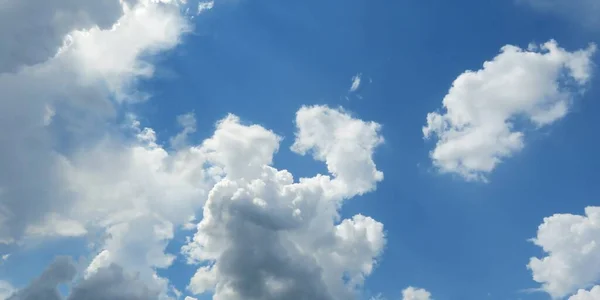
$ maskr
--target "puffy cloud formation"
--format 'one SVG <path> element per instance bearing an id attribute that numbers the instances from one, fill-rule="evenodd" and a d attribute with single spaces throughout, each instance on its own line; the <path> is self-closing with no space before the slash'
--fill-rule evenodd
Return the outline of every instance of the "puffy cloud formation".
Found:
<path id="1" fill-rule="evenodd" d="M 588 291 L 580 289 L 576 294 L 569 297 L 569 300 L 599 300 L 600 298 L 600 286 L 595 286 L 590 290 Z"/>
<path id="2" fill-rule="evenodd" d="M 437 137 L 436 147 L 429 153 L 433 163 L 441 172 L 458 174 L 468 180 L 485 180 L 487 175 L 503 160 L 524 148 L 524 133 L 519 128 L 523 121 L 531 123 L 538 128 L 549 125 L 564 117 L 568 111 L 570 103 L 577 94 L 581 93 L 591 76 L 592 62 L 591 58 L 596 48 L 593 44 L 587 48 L 571 52 L 559 47 L 555 41 L 550 41 L 540 46 L 532 45 L 526 49 L 510 45 L 503 46 L 500 54 L 490 61 L 485 62 L 482 69 L 475 71 L 467 71 L 457 77 L 443 101 L 444 112 L 432 112 L 427 115 L 427 124 L 423 129 L 424 138 Z"/>
<path id="3" fill-rule="evenodd" d="M 518 2 L 529 6 L 543 13 L 549 13 L 558 15 L 580 23 L 586 27 L 592 29 L 600 29 L 600 22 L 597 17 L 600 12 L 600 4 L 595 0 L 518 0 Z"/>
<path id="4" fill-rule="evenodd" d="M 206 196 L 204 185 L 211 181 L 198 164 L 205 161 L 189 147 L 185 147 L 185 136 L 194 131 L 189 126 L 190 120 L 180 119 L 183 129 L 173 143 L 182 148 L 170 153 L 156 143 L 156 137 L 151 129 L 141 128 L 135 118 L 130 118 L 126 132 L 117 127 L 115 116 L 121 102 L 145 100 L 146 96 L 135 89 L 136 80 L 153 75 L 154 67 L 147 59 L 150 55 L 173 48 L 191 28 L 189 21 L 182 16 L 180 2 L 164 0 L 132 0 L 68 1 L 45 1 L 42 8 L 22 1 L 3 1 L 0 5 L 1 22 L 9 22 L 10 26 L 3 26 L 0 33 L 7 43 L 0 52 L 0 84 L 3 94 L 0 104 L 0 125 L 11 129 L 0 132 L 0 166 L 0 243 L 20 243 L 28 239 L 90 235 L 97 246 L 98 255 L 85 273 L 86 279 L 105 274 L 114 263 L 138 274 L 142 281 L 159 290 L 162 297 L 167 289 L 167 281 L 155 275 L 155 269 L 169 265 L 174 258 L 163 251 L 176 226 L 185 222 L 201 207 Z M 2 293 L 12 289 L 9 283 L 2 283 Z M 95 235 L 100 232 L 100 241 Z"/>
<path id="5" fill-rule="evenodd" d="M 405 300 L 428 300 L 432 299 L 431 297 L 431 293 L 424 289 L 412 287 L 409 287 L 402 291 L 402 299 Z"/>
<path id="6" fill-rule="evenodd" d="M 372 191 L 383 177 L 371 158 L 376 147 L 383 142 L 378 123 L 360 121 L 343 110 L 323 106 L 301 107 L 296 116 L 297 133 L 292 150 L 326 163 L 329 174 L 295 180 L 290 172 L 272 167 L 273 156 L 278 150 L 282 138 L 259 125 L 245 125 L 233 114 L 218 122 L 213 136 L 200 143 L 192 143 L 187 139 L 197 129 L 192 113 L 177 118 L 182 131 L 169 139 L 169 147 L 159 144 L 155 130 L 143 127 L 133 114 L 124 123 L 115 121 L 123 103 L 145 100 L 148 96 L 134 87 L 138 79 L 152 76 L 155 68 L 146 58 L 153 54 L 175 47 L 183 34 L 192 29 L 177 0 L 125 0 L 73 1 L 63 0 L 44 3 L 44 9 L 34 9 L 24 1 L 5 1 L 0 4 L 1 21 L 11 25 L 1 27 L 0 34 L 8 43 L 0 52 L 0 88 L 4 92 L 0 105 L 0 125 L 12 129 L 0 132 L 0 244 L 19 244 L 30 239 L 87 236 L 92 242 L 93 253 L 89 263 L 81 268 L 66 258 L 59 258 L 27 286 L 16 290 L 8 282 L 0 281 L 0 297 L 14 300 L 63 299 L 58 290 L 60 284 L 74 284 L 66 300 L 93 299 L 170 299 L 169 279 L 158 277 L 157 269 L 170 267 L 175 257 L 164 250 L 178 228 L 185 225 L 202 210 L 196 234 L 183 249 L 190 262 L 203 264 L 190 282 L 189 289 L 193 292 L 213 291 L 216 299 L 349 299 L 372 271 L 385 245 L 383 225 L 369 217 L 358 215 L 342 220 L 338 212 L 345 199 Z M 33 34 L 43 29 L 49 30 L 47 35 Z"/>
<path id="7" fill-rule="evenodd" d="M 543 223 L 539 226 L 536 238 L 532 239 L 534 243 L 542 248 L 547 255 L 542 258 L 531 258 L 528 267 L 532 270 L 534 280 L 542 284 L 542 288 L 553 297 L 563 297 L 569 295 L 582 288 L 588 288 L 600 280 L 600 232 L 600 207 L 587 207 L 584 215 L 558 214 L 545 218 Z M 599 294 L 600 290 L 596 287 L 589 292 L 579 291 L 574 299 L 599 299 L 597 298 L 588 298 Z"/>
<path id="8" fill-rule="evenodd" d="M 383 225 L 371 218 L 361 215 L 339 221 L 338 210 L 344 199 L 375 189 L 375 184 L 384 177 L 376 168 L 372 159 L 373 149 L 383 141 L 378 133 L 380 125 L 355 119 L 343 111 L 322 106 L 302 107 L 296 115 L 297 134 L 292 150 L 302 154 L 311 152 L 314 158 L 325 162 L 331 175 L 320 175 L 295 181 L 291 173 L 285 170 L 278 170 L 271 166 L 273 154 L 278 150 L 280 138 L 273 132 L 256 125 L 246 126 L 239 123 L 239 119 L 231 115 L 219 122 L 214 136 L 203 142 L 202 146 L 208 154 L 209 163 L 223 171 L 223 178 L 210 190 L 195 237 L 181 250 L 188 256 L 190 263 L 202 263 L 187 288 L 195 294 L 213 291 L 215 300 L 230 299 L 352 299 L 355 290 L 372 271 L 385 244 Z"/>
<path id="9" fill-rule="evenodd" d="M 147 287 L 136 277 L 124 272 L 122 268 L 116 265 L 112 265 L 101 269 L 92 276 L 76 282 L 66 300 L 100 300 L 104 299 L 127 300 L 146 300 L 159 299 L 157 292 L 151 290 Z M 58 257 L 39 277 L 34 280 L 26 287 L 7 298 L 7 300 L 59 300 L 63 299 L 58 290 L 58 285 L 71 282 L 74 278 L 76 274 L 76 266 L 68 257 Z"/>
<path id="10" fill-rule="evenodd" d="M 114 116 L 114 100 L 122 101 L 139 97 L 130 87 L 138 77 L 152 76 L 152 65 L 141 59 L 141 55 L 171 48 L 177 44 L 181 35 L 189 30 L 189 25 L 175 4 L 159 4 L 149 0 L 123 3 L 113 0 L 119 9 L 115 9 L 116 16 L 102 17 L 104 21 L 113 20 L 112 26 L 102 26 L 93 23 L 100 4 L 111 1 L 52 1 L 43 5 L 57 4 L 57 9 L 33 10 L 55 15 L 41 18 L 35 22 L 48 21 L 45 25 L 54 33 L 63 34 L 61 47 L 55 50 L 53 37 L 37 34 L 35 38 L 23 40 L 13 38 L 8 40 L 23 42 L 27 45 L 12 45 L 8 47 L 27 47 L 36 51 L 55 51 L 50 53 L 25 55 L 17 71 L 0 73 L 0 87 L 3 91 L 3 97 L 0 103 L 0 125 L 11 129 L 0 132 L 0 163 L 3 167 L 0 177 L 0 242 L 9 243 L 21 239 L 24 234 L 37 235 L 79 235 L 85 233 L 84 229 L 71 220 L 64 218 L 65 211 L 76 200 L 69 189 L 68 176 L 70 165 L 69 152 L 78 150 L 79 145 L 90 144 L 107 129 L 105 123 Z M 71 18 L 85 18 L 89 26 L 81 29 L 74 23 L 65 28 L 56 29 L 54 23 L 64 13 L 65 23 Z M 29 18 L 15 19 L 16 25 L 3 27 L 2 31 L 29 27 Z M 16 9 L 29 5 L 22 1 L 4 1 L 2 5 Z M 0 60 L 16 62 L 12 59 L 0 56 Z M 63 12 L 63 4 L 71 9 Z"/>

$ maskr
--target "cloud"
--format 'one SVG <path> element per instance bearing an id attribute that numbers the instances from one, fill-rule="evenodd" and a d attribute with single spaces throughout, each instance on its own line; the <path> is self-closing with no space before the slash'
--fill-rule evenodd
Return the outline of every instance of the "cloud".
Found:
<path id="1" fill-rule="evenodd" d="M 236 115 L 229 115 L 219 122 L 212 137 L 198 143 L 190 140 L 197 127 L 192 113 L 177 118 L 182 131 L 169 139 L 169 147 L 161 145 L 154 129 L 144 127 L 135 115 L 129 115 L 124 122 L 116 122 L 116 115 L 127 114 L 121 104 L 146 100 L 148 95 L 136 89 L 136 81 L 153 75 L 154 67 L 147 57 L 174 48 L 191 28 L 176 2 L 164 0 L 113 0 L 91 4 L 60 1 L 49 7 L 35 28 L 51 28 L 52 34 L 47 37 L 30 37 L 10 47 L 39 47 L 36 51 L 8 58 L 0 51 L 0 86 L 5 96 L 0 103 L 0 126 L 11 129 L 0 132 L 0 166 L 0 243 L 13 243 L 15 247 L 30 240 L 87 236 L 92 243 L 89 264 L 76 267 L 69 259 L 59 258 L 39 277 L 13 295 L 10 300 L 62 299 L 56 288 L 61 284 L 73 284 L 68 299 L 168 299 L 172 290 L 168 279 L 159 277 L 157 270 L 171 266 L 175 256 L 164 251 L 177 228 L 187 225 L 197 212 L 203 210 L 196 235 L 183 250 L 190 261 L 204 263 L 190 282 L 190 291 L 214 290 L 217 298 L 270 299 L 300 296 L 314 299 L 349 298 L 373 270 L 385 244 L 383 224 L 360 214 L 342 221 L 337 213 L 344 200 L 373 190 L 383 178 L 372 159 L 373 151 L 382 141 L 379 123 L 360 121 L 343 110 L 321 106 L 301 107 L 296 116 L 297 133 L 293 151 L 326 163 L 330 174 L 295 180 L 288 171 L 275 169 L 272 165 L 273 156 L 279 149 L 281 137 L 258 125 L 244 125 Z M 20 36 L 28 19 L 23 17 L 13 33 L 0 30 L 0 34 Z M 22 16 L 31 8 L 24 4 L 14 4 L 18 9 Z M 65 23 L 53 24 L 58 17 L 50 11 L 65 15 Z M 117 2 L 115 11 L 94 11 Z M 6 282 L 1 282 L 7 295 L 13 288 Z"/>
<path id="2" fill-rule="evenodd" d="M 593 44 L 587 48 L 571 52 L 559 47 L 555 41 L 550 41 L 538 47 L 532 44 L 527 50 L 511 45 L 502 47 L 500 54 L 490 61 L 485 62 L 482 69 L 475 71 L 467 71 L 457 77 L 443 101 L 444 112 L 432 112 L 427 115 L 427 124 L 423 129 L 424 138 L 437 138 L 436 146 L 430 153 L 431 159 L 440 172 L 457 174 L 468 180 L 486 180 L 486 176 L 493 171 L 500 162 L 520 151 L 524 146 L 524 134 L 521 123 L 531 123 L 537 128 L 547 126 L 561 119 L 567 114 L 570 104 L 576 96 L 582 93 L 591 76 L 592 64 L 591 58 L 596 48 Z"/>
<path id="3" fill-rule="evenodd" d="M 595 286 L 590 290 L 588 291 L 580 289 L 577 293 L 569 297 L 568 300 L 596 300 L 600 299 L 600 286 Z"/>
<path id="4" fill-rule="evenodd" d="M 585 215 L 558 214 L 545 218 L 543 223 L 539 226 L 537 235 L 532 241 L 538 246 L 542 248 L 547 256 L 540 258 L 531 258 L 528 267 L 532 272 L 534 280 L 542 284 L 542 289 L 554 297 L 564 297 L 582 288 L 588 288 L 600 279 L 600 249 L 598 245 L 600 241 L 600 207 L 590 207 L 585 208 Z M 583 297 L 586 292 L 581 292 L 579 297 Z M 591 292 L 597 294 L 598 288 Z M 574 298 L 578 300 L 587 298 Z"/>
<path id="5" fill-rule="evenodd" d="M 214 5 L 214 1 L 208 1 L 204 2 L 200 2 L 198 5 L 197 12 L 198 15 L 208 10 L 209 10 L 213 9 Z"/>
<path id="6" fill-rule="evenodd" d="M 224 169 L 224 177 L 211 190 L 194 238 L 181 249 L 188 257 L 189 263 L 202 263 L 187 288 L 196 295 L 211 291 L 216 299 L 352 299 L 355 290 L 372 271 L 385 243 L 383 225 L 369 217 L 359 215 L 340 221 L 337 211 L 345 199 L 375 189 L 375 184 L 383 178 L 382 173 L 376 170 L 372 158 L 373 151 L 382 140 L 378 134 L 379 124 L 354 119 L 343 111 L 321 106 L 301 107 L 296 116 L 297 132 L 293 150 L 301 154 L 312 152 L 314 159 L 326 162 L 331 175 L 320 175 L 295 181 L 291 173 L 285 170 L 278 170 L 270 166 L 273 155 L 278 149 L 280 138 L 271 131 L 256 125 L 249 126 L 241 125 L 237 117 L 230 116 L 219 122 L 214 136 L 202 144 L 212 155 L 209 159 L 212 164 Z"/>
<path id="7" fill-rule="evenodd" d="M 582 25 L 591 29 L 600 29 L 600 22 L 597 17 L 600 12 L 600 5 L 598 1 L 594 0 L 518 0 L 516 1 L 523 5 L 527 5 L 540 12 L 550 14 L 554 14 L 582 24 Z"/>
<path id="8" fill-rule="evenodd" d="M 69 294 L 65 300 L 100 300 L 104 299 L 127 300 L 144 300 L 159 299 L 158 293 L 150 289 L 134 276 L 124 272 L 122 268 L 116 265 L 112 265 L 101 269 L 92 276 L 76 281 Z M 58 257 L 53 263 L 48 266 L 44 272 L 27 286 L 17 291 L 6 300 L 62 300 L 63 298 L 58 290 L 60 284 L 70 283 L 75 277 L 77 268 L 70 258 L 64 257 Z"/>
<path id="9" fill-rule="evenodd" d="M 352 81 L 351 88 L 350 86 L 349 92 L 354 92 L 358 90 L 361 84 L 361 79 L 362 75 L 363 74 L 359 73 L 352 77 Z"/>
<path id="10" fill-rule="evenodd" d="M 5 300 L 9 297 L 16 291 L 15 289 L 9 282 L 0 280 L 0 300 Z"/>
<path id="11" fill-rule="evenodd" d="M 115 107 L 113 100 L 125 101 L 129 98 L 137 98 L 135 90 L 131 88 L 137 78 L 151 76 L 154 69 L 150 63 L 140 58 L 142 54 L 152 53 L 171 48 L 179 42 L 180 36 L 189 30 L 188 22 L 181 16 L 178 8 L 172 5 L 161 5 L 148 1 L 141 1 L 132 7 L 123 4 L 120 9 L 121 13 L 114 18 L 115 25 L 102 27 L 92 24 L 82 30 L 75 27 L 63 30 L 65 43 L 44 61 L 24 59 L 17 72 L 0 72 L 0 87 L 3 91 L 3 100 L 0 104 L 0 126 L 12 129 L 1 131 L 0 138 L 3 146 L 0 150 L 0 163 L 3 167 L 0 177 L 0 242 L 8 243 L 20 240 L 25 233 L 48 235 L 75 235 L 86 233 L 69 219 L 63 219 L 65 212 L 76 200 L 68 188 L 68 171 L 71 167 L 71 159 L 67 153 L 78 150 L 78 146 L 91 144 L 108 129 L 105 124 L 114 117 Z M 36 48 L 52 47 L 43 38 L 39 41 L 33 37 L 25 46 Z M 58 138 L 68 141 L 68 145 L 55 146 Z M 82 0 L 77 3 L 94 11 L 98 5 L 84 5 Z M 15 19 L 16 23 L 29 23 L 29 18 Z M 77 16 L 97 13 L 78 10 Z M 46 26 L 52 28 L 54 18 L 48 18 Z M 25 6 L 8 1 L 5 5 Z M 17 24 L 13 27 L 17 30 L 22 26 Z M 67 1 L 55 1 L 57 5 Z M 52 117 L 47 117 L 50 110 Z"/>
<path id="12" fill-rule="evenodd" d="M 403 300 L 430 300 L 431 298 L 431 294 L 427 290 L 413 287 L 409 287 L 402 291 Z"/>

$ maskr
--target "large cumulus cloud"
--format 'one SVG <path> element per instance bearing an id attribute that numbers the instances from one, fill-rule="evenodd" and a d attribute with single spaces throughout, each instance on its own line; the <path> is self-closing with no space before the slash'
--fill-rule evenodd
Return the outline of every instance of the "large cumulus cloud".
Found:
<path id="1" fill-rule="evenodd" d="M 214 299 L 348 299 L 354 297 L 354 291 L 372 271 L 385 243 L 383 225 L 369 217 L 359 215 L 339 221 L 338 210 L 344 199 L 375 189 L 375 185 L 384 175 L 376 169 L 372 157 L 374 148 L 382 142 L 378 124 L 353 118 L 343 111 L 322 106 L 302 107 L 296 115 L 297 132 L 293 150 L 302 153 L 311 151 L 316 159 L 325 161 L 331 174 L 295 180 L 291 173 L 271 166 L 273 154 L 278 150 L 280 137 L 262 127 L 241 125 L 235 116 L 230 116 L 220 122 L 214 136 L 202 144 L 211 153 L 210 162 L 223 169 L 223 178 L 211 190 L 194 238 L 182 249 L 192 263 L 203 263 L 190 282 L 189 289 L 198 294 L 209 291 L 214 293 Z"/>

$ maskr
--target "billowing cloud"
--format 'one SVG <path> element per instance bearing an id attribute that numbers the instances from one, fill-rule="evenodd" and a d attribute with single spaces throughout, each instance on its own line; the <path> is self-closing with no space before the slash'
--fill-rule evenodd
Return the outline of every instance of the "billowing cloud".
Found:
<path id="1" fill-rule="evenodd" d="M 292 174 L 285 170 L 278 170 L 271 166 L 273 154 L 278 150 L 280 137 L 268 130 L 256 125 L 250 126 L 241 125 L 236 117 L 230 116 L 220 122 L 213 137 L 202 144 L 211 155 L 209 161 L 224 171 L 224 177 L 211 189 L 195 237 L 182 249 L 192 263 L 203 263 L 189 284 L 189 290 L 197 294 L 212 291 L 216 300 L 223 299 L 351 299 L 355 290 L 372 271 L 385 243 L 383 225 L 369 217 L 358 215 L 340 222 L 337 211 L 345 199 L 373 190 L 383 176 L 375 167 L 372 158 L 373 150 L 382 140 L 378 134 L 379 124 L 354 119 L 343 111 L 322 106 L 302 107 L 296 115 L 297 132 L 293 150 L 302 154 L 311 152 L 315 159 L 326 162 L 331 175 L 320 175 L 295 181 Z"/>
<path id="2" fill-rule="evenodd" d="M 176 1 L 155 0 L 65 1 L 44 4 L 47 8 L 29 28 L 24 14 L 32 7 L 17 1 L 4 1 L 0 6 L 1 16 L 10 8 L 17 26 L 0 28 L 0 36 L 9 39 L 48 27 L 52 34 L 15 41 L 0 52 L 0 88 L 4 93 L 0 105 L 0 126 L 11 129 L 0 132 L 0 243 L 21 243 L 29 239 L 89 236 L 93 250 L 89 264 L 76 267 L 68 258 L 59 258 L 39 277 L 12 295 L 10 300 L 63 299 L 56 287 L 65 283 L 73 285 L 67 300 L 100 299 L 169 299 L 169 280 L 158 276 L 157 269 L 169 267 L 176 256 L 165 251 L 176 229 L 187 224 L 200 211 L 204 210 L 195 235 L 183 249 L 189 261 L 205 263 L 191 280 L 189 289 L 194 292 L 214 291 L 216 299 L 275 299 L 301 297 L 313 299 L 348 299 L 373 270 L 385 244 L 383 224 L 361 214 L 341 221 L 338 211 L 344 200 L 373 190 L 383 178 L 372 159 L 373 151 L 382 141 L 379 123 L 360 121 L 343 110 L 321 106 L 301 107 L 296 116 L 297 131 L 293 151 L 326 163 L 330 174 L 295 180 L 290 172 L 272 167 L 273 155 L 278 151 L 281 137 L 258 125 L 243 125 L 235 115 L 229 115 L 219 122 L 213 136 L 199 143 L 188 140 L 197 127 L 192 113 L 177 118 L 182 132 L 168 139 L 170 148 L 160 144 L 155 131 L 142 125 L 133 114 L 124 122 L 115 121 L 123 103 L 145 100 L 148 96 L 134 87 L 138 79 L 152 76 L 155 68 L 145 57 L 173 48 L 191 28 Z M 7 295 L 15 290 L 6 282 L 1 282 L 0 292 Z"/>
<path id="3" fill-rule="evenodd" d="M 27 232 L 44 235 L 61 234 L 69 235 L 84 234 L 85 230 L 68 230 L 64 228 L 78 228 L 71 219 L 62 219 L 65 211 L 75 200 L 68 189 L 67 171 L 70 167 L 70 160 L 66 153 L 77 149 L 77 145 L 93 143 L 93 138 L 102 135 L 106 127 L 105 122 L 113 117 L 114 112 L 113 99 L 121 101 L 140 97 L 130 87 L 138 77 L 152 76 L 153 66 L 141 59 L 141 55 L 171 48 L 177 44 L 181 35 L 189 30 L 189 24 L 181 16 L 177 7 L 173 5 L 160 5 L 152 1 L 141 1 L 133 6 L 114 0 L 119 6 L 119 15 L 107 19 L 114 20 L 114 25 L 100 26 L 93 23 L 83 30 L 74 25 L 67 29 L 55 31 L 63 33 L 64 42 L 56 51 L 29 59 L 25 58 L 17 72 L 0 73 L 0 87 L 3 91 L 3 98 L 0 102 L 0 126 L 12 129 L 0 132 L 0 163 L 3 167 L 0 177 L 0 242 L 13 242 L 19 239 Z M 81 4 L 88 1 L 55 1 L 57 5 L 72 2 L 80 6 L 73 13 L 79 17 L 96 13 L 99 4 Z M 34 49 L 55 49 L 43 38 L 32 38 L 26 45 Z M 22 1 L 8 1 L 1 5 L 18 8 Z M 56 147 L 58 137 L 69 142 L 67 146 Z M 51 28 L 56 17 L 47 17 L 49 23 L 45 25 Z M 30 18 L 22 18 L 14 22 L 28 23 Z M 13 30 L 18 30 L 22 25 L 15 25 Z M 9 25 L 1 30 L 7 30 L 14 27 Z M 92 10 L 87 13 L 83 8 Z"/>
<path id="4" fill-rule="evenodd" d="M 146 300 L 159 299 L 159 293 L 150 289 L 135 276 L 125 273 L 122 268 L 116 265 L 112 265 L 101 269 L 92 276 L 76 281 L 69 294 L 65 300 L 100 300 L 104 299 L 127 300 Z M 51 264 L 50 264 L 42 274 L 28 285 L 7 298 L 7 300 L 61 300 L 63 298 L 58 290 L 60 284 L 70 283 L 74 279 L 77 272 L 76 266 L 68 257 L 59 257 Z"/>
<path id="5" fill-rule="evenodd" d="M 555 41 L 550 41 L 540 46 L 531 45 L 527 50 L 511 45 L 503 46 L 500 54 L 490 61 L 485 62 L 482 69 L 475 71 L 467 71 L 457 77 L 443 101 L 443 112 L 432 112 L 427 115 L 427 124 L 423 129 L 424 138 L 437 138 L 436 146 L 430 153 L 431 159 L 440 172 L 457 174 L 468 180 L 485 180 L 487 175 L 503 160 L 513 155 L 524 147 L 524 133 L 521 128 L 523 123 L 529 123 L 538 128 L 550 125 L 566 115 L 574 98 L 584 91 L 591 76 L 592 62 L 591 57 L 597 47 L 593 45 L 585 49 L 570 52 L 559 47 Z"/>
<path id="6" fill-rule="evenodd" d="M 412 287 L 408 287 L 402 291 L 402 299 L 405 300 L 428 300 L 432 299 L 431 297 L 431 293 L 424 289 Z"/>
<path id="7" fill-rule="evenodd" d="M 588 288 L 600 280 L 600 232 L 600 207 L 587 207 L 584 215 L 558 214 L 545 218 L 543 223 L 539 226 L 537 235 L 532 241 L 538 246 L 542 248 L 547 255 L 541 258 L 531 258 L 528 266 L 532 272 L 534 280 L 542 284 L 542 289 L 554 297 L 563 297 L 573 293 L 579 289 Z M 579 292 L 577 297 L 584 297 L 589 294 L 598 294 L 598 287 L 590 292 Z M 587 298 L 574 298 L 578 299 L 589 299 Z"/>
<path id="8" fill-rule="evenodd" d="M 568 300 L 599 300 L 600 298 L 600 286 L 595 286 L 590 290 L 588 291 L 581 289 L 575 294 L 569 297 Z"/>

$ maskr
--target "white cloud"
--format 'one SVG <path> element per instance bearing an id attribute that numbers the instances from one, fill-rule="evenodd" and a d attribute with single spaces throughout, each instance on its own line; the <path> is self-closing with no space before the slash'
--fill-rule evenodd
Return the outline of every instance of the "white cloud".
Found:
<path id="1" fill-rule="evenodd" d="M 539 128 L 553 123 L 567 115 L 571 100 L 584 90 L 584 85 L 590 80 L 592 65 L 591 57 L 595 50 L 595 46 L 591 46 L 586 49 L 570 52 L 559 47 L 556 42 L 550 41 L 538 47 L 532 45 L 526 50 L 510 45 L 502 47 L 501 53 L 492 60 L 484 63 L 483 68 L 477 71 L 467 71 L 457 77 L 448 93 L 443 100 L 444 112 L 432 112 L 427 115 L 427 124 L 423 129 L 424 138 L 437 137 L 437 144 L 430 154 L 433 163 L 441 172 L 458 174 L 468 180 L 485 180 L 487 175 L 504 159 L 520 151 L 524 146 L 524 132 L 520 129 L 522 121 L 528 122 Z"/>
<path id="2" fill-rule="evenodd" d="M 126 272 L 120 267 L 116 265 L 110 265 L 87 278 L 77 281 L 72 287 L 66 300 L 118 299 L 137 300 L 159 300 L 159 295 L 150 289 L 137 277 Z M 57 257 L 55 261 L 48 266 L 44 272 L 27 286 L 17 291 L 6 299 L 9 300 L 29 300 L 34 299 L 55 300 L 59 300 L 63 299 L 58 289 L 59 285 L 72 282 L 77 272 L 77 267 L 71 259 L 66 257 Z"/>
<path id="3" fill-rule="evenodd" d="M 46 61 L 25 60 L 17 72 L 0 73 L 0 86 L 4 95 L 0 105 L 0 126 L 11 129 L 0 132 L 0 140 L 4 146 L 0 151 L 0 164 L 4 166 L 0 177 L 0 241 L 13 242 L 19 239 L 27 232 L 46 235 L 59 234 L 74 235 L 84 233 L 82 229 L 65 231 L 65 227 L 78 228 L 71 219 L 60 216 L 77 200 L 69 191 L 68 172 L 73 161 L 54 146 L 57 135 L 70 141 L 73 148 L 65 152 L 78 152 L 77 146 L 95 143 L 94 139 L 104 134 L 106 121 L 113 117 L 114 109 L 111 99 L 116 97 L 122 100 L 135 95 L 135 91 L 129 88 L 137 77 L 152 75 L 152 65 L 141 59 L 140 55 L 170 48 L 179 43 L 179 36 L 189 30 L 188 22 L 181 16 L 177 7 L 142 1 L 131 8 L 119 6 L 119 15 L 113 18 L 116 25 L 96 26 L 91 22 L 87 28 L 74 27 L 59 32 L 68 33 L 67 42 L 54 54 L 49 54 Z M 53 230 L 40 230 L 40 222 L 50 219 L 60 220 L 69 227 L 48 223 L 45 225 L 59 226 Z M 33 38 L 27 43 L 35 43 L 34 48 L 50 47 L 43 38 Z M 29 18 L 14 21 L 28 23 Z M 47 26 L 54 26 L 49 17 Z M 86 7 L 97 8 L 93 5 L 81 4 Z M 22 5 L 6 2 L 13 7 Z M 15 30 L 19 29 L 21 25 L 15 25 Z M 49 119 L 49 107 L 52 113 Z M 80 11 L 81 16 L 87 11 Z"/>
<path id="4" fill-rule="evenodd" d="M 362 75 L 363 74 L 359 73 L 352 77 L 352 83 L 349 91 L 352 92 L 354 92 L 358 90 L 361 84 L 361 79 Z"/>
<path id="5" fill-rule="evenodd" d="M 0 300 L 5 300 L 15 292 L 15 288 L 9 283 L 5 281 L 0 280 Z"/>
<path id="6" fill-rule="evenodd" d="M 105 238 L 94 238 L 100 254 L 93 262 L 88 274 L 101 274 L 115 262 L 136 273 L 163 297 L 167 289 L 167 281 L 155 275 L 155 269 L 169 265 L 173 258 L 163 251 L 175 227 L 189 219 L 202 204 L 205 197 L 203 167 L 196 165 L 199 156 L 184 141 L 189 129 L 178 139 L 185 148 L 169 154 L 155 142 L 154 131 L 133 126 L 137 138 L 133 140 L 115 130 L 114 115 L 118 106 L 113 101 L 140 101 L 145 96 L 134 88 L 137 78 L 153 76 L 154 67 L 145 57 L 172 48 L 180 42 L 180 37 L 191 29 L 189 22 L 182 15 L 177 2 L 146 0 L 101 0 L 97 1 L 45 1 L 44 9 L 19 1 L 5 1 L 0 4 L 0 14 L 14 23 L 0 30 L 0 36 L 7 36 L 9 54 L 0 51 L 0 88 L 3 92 L 0 108 L 0 126 L 11 129 L 0 131 L 0 163 L 3 167 L 0 177 L 0 243 L 22 242 L 28 239 L 106 233 Z M 45 16 L 29 16 L 31 11 Z M 30 36 L 24 33 L 33 28 Z M 46 29 L 49 34 L 38 34 Z"/>
<path id="7" fill-rule="evenodd" d="M 430 300 L 431 298 L 431 293 L 424 289 L 417 288 L 413 287 L 409 287 L 402 291 L 403 300 Z"/>
<path id="8" fill-rule="evenodd" d="M 209 1 L 205 2 L 200 2 L 198 5 L 198 9 L 197 13 L 198 15 L 208 10 L 211 10 L 214 6 L 214 1 Z"/>
<path id="9" fill-rule="evenodd" d="M 87 236 L 93 241 L 93 258 L 81 271 L 70 261 L 58 259 L 38 278 L 8 299 L 21 300 L 34 294 L 44 299 L 61 299 L 55 286 L 71 282 L 77 270 L 82 276 L 66 300 L 86 299 L 87 293 L 98 293 L 108 299 L 119 299 L 115 293 L 123 293 L 127 299 L 167 299 L 172 290 L 167 279 L 157 276 L 157 269 L 170 266 L 175 256 L 164 251 L 176 228 L 186 226 L 200 209 L 205 210 L 195 237 L 185 248 L 190 260 L 208 262 L 210 266 L 197 272 L 189 285 L 192 291 L 215 290 L 217 299 L 227 297 L 249 299 L 257 295 L 273 299 L 283 296 L 303 295 L 312 299 L 348 298 L 372 271 L 385 244 L 383 225 L 369 217 L 358 215 L 342 221 L 337 212 L 344 199 L 372 191 L 383 176 L 372 160 L 373 151 L 383 140 L 379 134 L 380 125 L 355 119 L 346 112 L 321 106 L 305 107 L 299 110 L 296 119 L 298 130 L 293 150 L 301 154 L 310 152 L 315 159 L 326 162 L 330 174 L 295 180 L 289 172 L 271 167 L 273 155 L 278 151 L 281 138 L 260 126 L 243 126 L 237 116 L 230 115 L 219 122 L 213 136 L 201 143 L 189 142 L 190 136 L 196 129 L 194 116 L 190 114 L 178 118 L 182 131 L 170 139 L 172 151 L 160 144 L 153 129 L 145 127 L 132 115 L 125 130 L 115 123 L 115 114 L 120 106 L 115 102 L 144 100 L 146 95 L 134 87 L 137 79 L 152 76 L 155 67 L 142 57 L 173 48 L 191 27 L 174 1 L 134 0 L 105 0 L 94 5 L 85 1 L 76 5 L 65 1 L 48 4 L 48 15 L 38 21 L 36 32 L 48 26 L 55 36 L 29 38 L 21 44 L 9 45 L 16 49 L 30 47 L 39 51 L 8 58 L 0 51 L 0 88 L 4 93 L 0 106 L 0 127 L 12 129 L 0 131 L 0 166 L 0 242 L 11 243 L 43 238 Z M 14 19 L 16 33 L 3 26 L 0 35 L 20 36 L 28 19 L 24 17 L 31 7 L 16 1 L 4 2 L 0 5 L 18 5 L 23 19 Z M 55 10 L 70 20 L 57 28 Z M 94 11 L 115 2 L 119 4 L 113 12 Z M 246 257 L 248 246 L 256 255 Z"/>
<path id="10" fill-rule="evenodd" d="M 297 113 L 296 122 L 298 129 L 293 150 L 303 154 L 311 150 L 315 158 L 326 162 L 332 176 L 319 175 L 295 181 L 291 173 L 271 167 L 272 156 L 278 149 L 280 137 L 262 127 L 241 125 L 236 117 L 230 116 L 220 122 L 213 137 L 203 143 L 203 147 L 211 154 L 210 162 L 224 170 L 224 178 L 216 184 L 210 192 L 195 237 L 181 250 L 188 256 L 191 263 L 203 263 L 191 280 L 189 290 L 196 294 L 212 291 L 216 300 L 223 299 L 351 299 L 355 290 L 372 271 L 385 243 L 383 225 L 371 218 L 360 215 L 339 222 L 338 210 L 342 200 L 374 189 L 376 182 L 382 179 L 382 173 L 377 171 L 371 157 L 374 149 L 381 141 L 378 124 L 354 119 L 344 112 L 321 106 L 302 107 Z"/>
<path id="11" fill-rule="evenodd" d="M 595 286 L 590 290 L 588 291 L 580 289 L 577 293 L 569 297 L 568 300 L 600 300 L 600 286 Z"/>
<path id="12" fill-rule="evenodd" d="M 534 280 L 542 284 L 542 289 L 554 297 L 564 297 L 582 288 L 588 288 L 600 280 L 600 207 L 586 207 L 585 216 L 568 214 L 558 214 L 545 218 L 543 223 L 539 226 L 536 238 L 532 240 L 537 246 L 541 247 L 546 254 L 544 258 L 531 258 L 528 267 L 532 272 Z M 597 289 L 592 293 L 597 294 Z"/>

